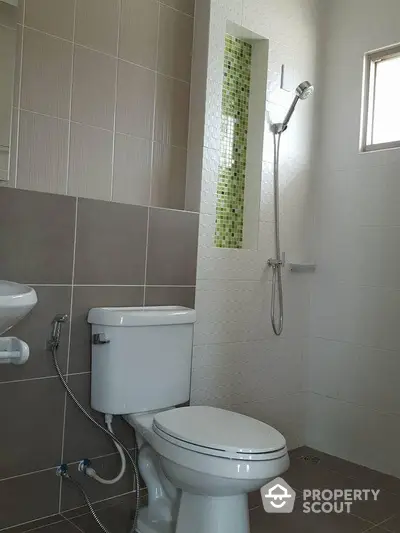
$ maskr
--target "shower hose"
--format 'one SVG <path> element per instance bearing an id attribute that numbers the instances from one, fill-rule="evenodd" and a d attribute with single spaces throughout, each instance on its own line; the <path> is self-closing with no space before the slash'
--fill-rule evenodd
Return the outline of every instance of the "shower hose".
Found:
<path id="1" fill-rule="evenodd" d="M 278 336 L 282 335 L 284 318 L 283 309 L 283 297 L 282 274 L 283 261 L 281 256 L 280 235 L 279 199 L 279 160 L 280 152 L 281 132 L 274 134 L 274 213 L 275 235 L 275 244 L 276 260 L 269 260 L 269 264 L 272 268 L 273 272 L 271 298 L 271 322 L 274 333 Z M 276 308 L 278 308 L 279 316 L 276 316 Z"/>
<path id="2" fill-rule="evenodd" d="M 104 427 L 84 409 L 70 388 L 60 368 L 57 357 L 57 353 L 60 341 L 61 327 L 61 323 L 66 321 L 66 316 L 57 316 L 54 320 L 53 334 L 49 343 L 49 349 L 52 353 L 53 364 L 57 374 L 67 393 L 70 398 L 82 413 L 97 427 L 104 433 L 113 440 L 114 444 L 119 446 L 124 452 L 131 464 L 134 476 L 135 488 L 136 492 L 135 497 L 136 501 L 135 510 L 132 519 L 132 525 L 129 533 L 134 533 L 136 529 L 138 515 L 140 504 L 140 481 L 138 467 L 128 448 L 117 438 L 113 432 Z M 111 533 L 102 523 L 96 513 L 86 493 L 80 483 L 71 477 L 65 467 L 58 470 L 60 476 L 67 480 L 78 488 L 84 498 L 87 505 L 93 517 L 104 533 Z"/>

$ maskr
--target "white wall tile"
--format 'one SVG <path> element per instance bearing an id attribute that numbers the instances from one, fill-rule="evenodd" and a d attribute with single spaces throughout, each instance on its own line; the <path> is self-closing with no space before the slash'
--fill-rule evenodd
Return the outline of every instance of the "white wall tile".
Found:
<path id="1" fill-rule="evenodd" d="M 394 451 L 400 442 L 398 418 L 384 413 L 398 413 L 399 401 L 394 376 L 398 374 L 398 352 L 399 348 L 397 319 L 400 304 L 397 266 L 399 211 L 397 205 L 399 150 L 388 150 L 365 154 L 359 154 L 363 53 L 398 42 L 400 8 L 397 2 L 389 0 L 383 9 L 371 0 L 340 1 L 325 3 L 323 25 L 324 51 L 321 74 L 316 86 L 322 89 L 319 99 L 319 123 L 315 180 L 315 252 L 317 267 L 311 294 L 311 334 L 309 358 L 307 368 L 309 389 L 316 394 L 310 396 L 307 443 L 334 454 L 398 476 L 398 462 Z M 345 94 L 336 89 L 346 85 Z"/>
<path id="2" fill-rule="evenodd" d="M 306 405 L 306 441 L 309 446 L 377 470 L 399 477 L 400 473 L 398 458 L 398 444 L 400 436 L 399 416 L 379 412 L 366 407 L 315 394 L 308 394 Z"/>
<path id="3" fill-rule="evenodd" d="M 268 258 L 274 256 L 273 195 L 271 164 L 273 151 L 272 136 L 266 122 L 265 147 L 265 161 L 263 173 L 258 244 L 250 250 L 232 250 L 220 249 L 213 246 L 216 212 L 216 190 L 218 179 L 224 33 L 227 20 L 241 24 L 243 13 L 246 20 L 245 26 L 270 39 L 270 51 L 285 51 L 285 57 L 298 67 L 295 73 L 305 79 L 315 72 L 315 22 L 314 3 L 301 2 L 301 8 L 285 0 L 284 4 L 259 2 L 252 15 L 248 1 L 233 0 L 225 2 L 212 1 L 208 45 L 209 49 L 205 109 L 204 137 L 201 141 L 203 152 L 196 305 L 198 316 L 195 332 L 195 346 L 192 400 L 239 411 L 270 423 L 285 433 L 291 447 L 304 443 L 304 382 L 303 359 L 309 327 L 309 278 L 285 274 L 285 333 L 279 340 L 273 334 L 270 322 L 271 273 L 266 266 Z M 296 119 L 296 131 L 286 137 L 282 145 L 281 192 L 282 239 L 290 256 L 305 259 L 309 249 L 306 232 L 308 218 L 303 215 L 304 210 L 310 210 L 310 144 L 301 137 L 311 135 L 312 103 Z M 285 99 L 280 99 L 279 113 L 283 116 L 292 96 L 287 94 Z M 192 109 L 202 109 L 199 90 Z M 200 64 L 195 41 L 194 58 L 194 70 Z M 288 18 L 288 28 L 283 39 L 281 24 Z M 269 78 L 279 75 L 280 67 L 277 62 Z M 198 127 L 191 139 L 191 150 L 199 135 Z M 302 41 L 304 46 L 300 48 L 293 44 Z"/>

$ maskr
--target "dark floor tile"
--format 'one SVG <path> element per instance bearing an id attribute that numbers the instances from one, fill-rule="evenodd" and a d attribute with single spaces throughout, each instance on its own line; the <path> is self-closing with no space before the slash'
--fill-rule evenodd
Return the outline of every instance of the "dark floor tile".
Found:
<path id="1" fill-rule="evenodd" d="M 131 491 L 133 487 L 133 482 L 132 469 L 127 465 L 126 473 L 119 483 L 112 485 L 104 485 L 95 482 L 83 474 L 78 472 L 76 463 L 68 466 L 72 477 L 81 483 L 89 498 L 92 503 L 98 502 Z M 83 497 L 76 487 L 67 480 L 63 480 L 61 507 L 63 512 L 81 507 L 85 504 Z M 105 478 L 111 479 L 116 476 L 120 469 L 120 460 L 119 455 L 114 455 L 92 460 L 92 465 L 99 475 Z"/>
<path id="2" fill-rule="evenodd" d="M 46 287 L 35 287 L 38 298 L 38 303 L 27 317 L 10 330 L 9 334 L 24 340 L 30 347 L 30 357 L 26 364 L 21 366 L 7 365 L 3 366 L 0 375 L 0 382 L 51 376 L 56 374 L 52 360 L 52 355 L 47 349 L 47 341 L 50 337 L 52 322 L 56 314 L 70 314 L 71 287 L 48 286 Z M 63 327 L 60 346 L 57 353 L 59 363 L 63 372 L 66 372 L 66 365 L 68 352 L 69 322 Z"/>
<path id="3" fill-rule="evenodd" d="M 249 508 L 250 510 L 258 507 L 262 506 L 261 494 L 260 491 L 255 491 L 248 494 L 248 502 Z"/>
<path id="4" fill-rule="evenodd" d="M 0 500 L 1 504 L 0 523 L 0 529 L 9 527 L 27 522 L 58 513 L 59 489 L 60 480 L 56 475 L 54 470 L 51 470 L 13 478 L 0 481 Z M 29 439 L 25 443 L 28 448 Z"/>
<path id="5" fill-rule="evenodd" d="M 368 468 L 335 456 L 330 455 L 323 452 L 306 447 L 293 451 L 295 458 L 300 455 L 307 456 L 314 456 L 320 458 L 320 465 L 326 468 L 337 472 L 347 477 L 355 479 L 369 488 L 377 488 L 400 494 L 400 479 Z"/>
<path id="6" fill-rule="evenodd" d="M 307 455 L 311 455 L 314 450 L 306 446 L 302 446 L 297 448 L 290 451 L 289 452 L 290 460 L 306 456 Z"/>
<path id="7" fill-rule="evenodd" d="M 60 462 L 62 437 L 64 405 L 64 391 L 57 377 L 44 379 L 0 384 L 0 403 L 3 407 L 0 411 L 0 426 L 2 430 L 0 441 L 0 479 L 54 467 Z"/>
<path id="8" fill-rule="evenodd" d="M 111 507 L 123 505 L 132 505 L 132 500 L 135 500 L 134 494 L 131 490 L 129 493 L 116 496 L 110 498 L 105 500 L 102 500 L 93 504 L 94 510 L 102 510 Z M 62 512 L 62 516 L 69 520 L 91 513 L 86 504 L 85 505 L 68 510 Z M 143 489 L 141 491 L 141 501 L 143 501 L 147 490 Z"/>
<path id="9" fill-rule="evenodd" d="M 130 531 L 132 522 L 132 517 L 134 509 L 134 497 L 132 494 L 132 500 L 122 505 L 113 506 L 99 511 L 98 515 L 103 524 L 112 531 L 126 532 Z M 71 520 L 77 527 L 86 533 L 99 533 L 99 528 L 91 515 L 88 514 Z"/>
<path id="10" fill-rule="evenodd" d="M 326 515 L 308 514 L 303 513 L 301 509 L 298 509 L 294 512 L 290 514 L 267 514 L 262 507 L 250 511 L 250 527 L 251 533 L 361 533 L 372 527 L 371 524 L 351 515 L 345 514 L 330 514 Z"/>
<path id="11" fill-rule="evenodd" d="M 23 523 L 4 530 L 8 533 L 26 533 L 30 531 L 38 530 L 50 525 L 65 521 L 64 517 L 59 514 L 55 514 L 50 516 L 36 520 Z"/>
<path id="12" fill-rule="evenodd" d="M 196 282 L 197 250 L 199 215 L 191 213 L 152 208 L 150 209 L 147 272 L 147 285 L 177 285 L 194 286 Z"/>
<path id="13" fill-rule="evenodd" d="M 400 514 L 396 514 L 396 515 L 390 518 L 379 526 L 383 529 L 382 530 L 388 531 L 391 533 L 400 533 Z"/>
<path id="14" fill-rule="evenodd" d="M 79 286 L 73 288 L 73 300 L 71 342 L 69 369 L 69 373 L 78 373 L 90 371 L 91 342 L 90 344 L 90 327 L 87 321 L 87 315 L 89 310 L 94 307 L 117 307 L 130 306 L 134 307 L 143 305 L 143 287 L 113 287 L 97 286 L 91 287 Z"/>
<path id="15" fill-rule="evenodd" d="M 150 287 L 146 287 L 145 300 L 145 306 L 158 306 L 175 305 L 182 306 L 194 309 L 195 305 L 195 287 Z"/>
<path id="16" fill-rule="evenodd" d="M 78 210 L 75 274 L 75 283 L 85 285 L 95 284 L 106 285 L 144 285 L 144 279 L 147 233 L 148 209 L 143 207 L 95 200 L 79 199 Z"/>
<path id="17" fill-rule="evenodd" d="M 315 464 L 311 462 L 305 462 L 300 458 L 296 458 L 291 461 L 289 469 L 282 477 L 294 488 L 298 490 L 306 489 L 337 488 L 354 488 L 353 480 L 349 479 L 342 475 L 336 472 L 328 470 L 319 464 Z"/>
<path id="18" fill-rule="evenodd" d="M 72 523 L 64 519 L 61 521 L 57 522 L 53 524 L 45 526 L 35 529 L 35 533 L 80 533 L 76 526 Z"/>
<path id="19" fill-rule="evenodd" d="M 385 491 L 381 491 L 378 497 L 377 501 L 360 501 L 354 502 L 351 509 L 351 513 L 362 518 L 369 520 L 377 524 L 393 516 L 397 512 L 400 507 L 400 496 L 389 493 Z M 363 488 L 369 488 L 368 486 Z"/>
<path id="20" fill-rule="evenodd" d="M 37 284 L 70 284 L 72 280 L 72 272 L 73 250 L 75 215 L 75 199 L 71 197 L 6 188 L 0 188 L 0 246 L 2 257 L 0 264 L 0 279 L 11 279 L 18 282 Z"/>
<path id="21" fill-rule="evenodd" d="M 64 453 L 63 462 L 70 463 L 86 458 L 98 457 L 114 453 L 115 448 L 109 437 L 104 434 L 101 430 L 93 425 L 81 412 L 72 401 L 68 397 L 67 404 L 64 444 Z M 104 415 L 90 408 L 90 374 L 80 374 L 69 377 L 69 384 L 72 390 L 84 407 L 104 426 Z M 119 416 L 114 417 L 113 426 L 116 435 L 130 448 L 134 447 L 133 429 Z"/>
<path id="22" fill-rule="evenodd" d="M 308 449 L 304 450 L 306 455 L 320 457 L 320 461 L 317 465 L 310 461 L 305 462 L 302 458 L 304 454 L 299 454 L 292 459 L 290 468 L 283 476 L 286 481 L 293 487 L 298 490 L 309 489 L 321 489 L 325 488 L 334 489 L 366 489 L 377 488 L 370 481 L 377 473 L 369 469 L 368 477 L 363 476 L 359 477 L 346 477 L 345 473 L 350 471 L 354 474 L 357 470 L 357 466 L 352 463 L 342 461 L 341 459 Z M 356 501 L 352 504 L 351 513 L 356 516 L 373 523 L 378 524 L 393 515 L 400 506 L 400 496 L 381 490 L 377 501 L 373 501 L 372 497 L 367 501 Z M 329 470 L 328 467 L 336 466 L 335 470 Z"/>
<path id="23" fill-rule="evenodd" d="M 309 514 L 309 521 L 310 533 L 315 531 L 315 533 L 359 533 L 367 531 L 374 525 L 348 513 L 339 514 L 333 513 L 331 514 Z"/>

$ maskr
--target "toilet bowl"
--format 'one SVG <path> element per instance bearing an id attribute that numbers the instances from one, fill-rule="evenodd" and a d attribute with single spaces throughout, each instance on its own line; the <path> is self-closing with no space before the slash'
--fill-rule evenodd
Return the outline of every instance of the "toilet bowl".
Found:
<path id="1" fill-rule="evenodd" d="M 88 320 L 92 327 L 91 405 L 96 410 L 103 413 L 123 416 L 135 428 L 139 446 L 139 469 L 148 489 L 148 506 L 140 510 L 137 529 L 138 533 L 249 533 L 247 493 L 256 490 L 285 471 L 290 466 L 285 439 L 277 430 L 257 420 L 225 410 L 205 406 L 177 407 L 190 401 L 190 389 L 195 311 L 180 306 L 135 308 L 96 308 L 89 312 Z"/>
<path id="2" fill-rule="evenodd" d="M 139 468 L 148 488 L 149 505 L 139 513 L 138 533 L 193 533 L 249 533 L 247 493 L 260 488 L 270 480 L 282 474 L 290 466 L 285 440 L 280 433 L 268 425 L 245 416 L 220 409 L 209 407 L 195 406 L 137 415 L 125 415 L 125 419 L 135 428 L 140 437 Z"/>

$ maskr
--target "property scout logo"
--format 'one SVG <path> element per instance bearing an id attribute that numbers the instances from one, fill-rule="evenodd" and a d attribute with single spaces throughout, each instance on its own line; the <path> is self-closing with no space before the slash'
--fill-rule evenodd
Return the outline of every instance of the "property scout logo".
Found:
<path id="1" fill-rule="evenodd" d="M 350 513 L 353 503 L 359 501 L 377 501 L 380 491 L 380 489 L 305 489 L 296 495 L 296 491 L 289 486 L 282 478 L 277 478 L 261 488 L 262 501 L 264 508 L 267 513 L 290 513 L 293 511 L 296 498 L 301 500 L 302 510 L 305 513 L 323 514 L 338 513 Z"/>

